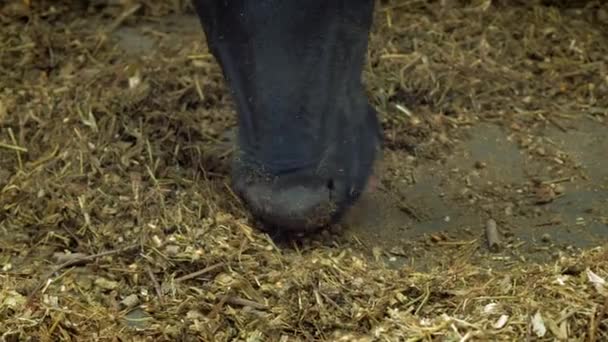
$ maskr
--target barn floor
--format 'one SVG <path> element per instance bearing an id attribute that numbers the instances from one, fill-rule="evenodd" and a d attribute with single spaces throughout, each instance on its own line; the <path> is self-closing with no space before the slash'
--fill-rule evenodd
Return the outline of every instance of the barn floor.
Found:
<path id="1" fill-rule="evenodd" d="M 604 138 L 608 123 L 608 6 L 598 1 L 386 1 L 378 3 L 365 77 L 373 104 L 380 112 L 386 140 L 383 157 L 378 166 L 379 187 L 360 201 L 342 224 L 310 236 L 287 236 L 260 230 L 228 187 L 229 155 L 224 134 L 235 124 L 234 109 L 215 60 L 208 54 L 200 25 L 189 7 L 178 1 L 124 1 L 113 7 L 104 1 L 32 1 L 30 9 L 20 1 L 0 2 L 0 267 L 0 341 L 148 340 L 153 341 L 304 341 L 308 340 L 381 341 L 556 340 L 597 341 L 608 339 L 608 249 L 608 140 Z M 499 246 L 488 247 L 488 220 L 496 222 Z"/>

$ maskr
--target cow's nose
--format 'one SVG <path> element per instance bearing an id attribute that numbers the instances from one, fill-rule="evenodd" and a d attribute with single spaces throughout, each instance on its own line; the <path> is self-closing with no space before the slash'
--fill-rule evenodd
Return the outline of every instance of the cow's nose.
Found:
<path id="1" fill-rule="evenodd" d="M 292 177 L 283 177 L 270 181 L 262 181 L 250 183 L 242 187 L 239 192 L 255 217 L 264 223 L 283 230 L 298 231 L 311 231 L 329 225 L 336 216 L 338 207 L 332 197 L 333 188 L 331 182 L 326 181 L 314 180 L 290 179 Z"/>

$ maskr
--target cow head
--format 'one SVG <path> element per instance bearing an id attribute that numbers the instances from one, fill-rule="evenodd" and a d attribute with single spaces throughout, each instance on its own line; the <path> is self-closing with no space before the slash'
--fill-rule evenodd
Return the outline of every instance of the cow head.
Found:
<path id="1" fill-rule="evenodd" d="M 369 104 L 361 79 L 367 48 L 368 35 L 372 22 L 373 0 L 306 0 L 302 1 L 258 0 L 193 0 L 206 35 L 209 48 L 220 64 L 237 106 L 238 120 L 238 147 L 233 166 L 233 187 L 257 218 L 268 224 L 289 230 L 310 230 L 335 222 L 358 198 L 370 176 L 380 140 L 380 132 L 376 114 Z"/>

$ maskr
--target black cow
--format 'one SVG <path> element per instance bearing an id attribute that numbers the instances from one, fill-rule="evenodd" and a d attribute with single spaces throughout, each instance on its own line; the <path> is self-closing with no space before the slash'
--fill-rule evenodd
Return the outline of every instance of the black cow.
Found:
<path id="1" fill-rule="evenodd" d="M 238 120 L 238 149 L 233 164 L 232 179 L 233 187 L 255 216 L 263 222 L 283 229 L 299 231 L 311 230 L 337 221 L 359 197 L 370 177 L 380 144 L 380 130 L 376 112 L 369 104 L 361 79 L 374 7 L 374 0 L 192 0 L 208 40 L 208 46 L 220 65 L 237 106 Z"/>

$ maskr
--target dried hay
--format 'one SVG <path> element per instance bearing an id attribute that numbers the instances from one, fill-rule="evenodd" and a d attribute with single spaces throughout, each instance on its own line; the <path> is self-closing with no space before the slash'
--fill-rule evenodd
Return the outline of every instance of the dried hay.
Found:
<path id="1" fill-rule="evenodd" d="M 406 267 L 396 270 L 364 257 L 356 247 L 335 236 L 321 236 L 298 246 L 278 247 L 268 236 L 251 227 L 245 210 L 229 191 L 225 158 L 213 150 L 223 131 L 234 125 L 232 106 L 216 64 L 201 39 L 182 47 L 163 42 L 163 49 L 134 61 L 127 58 L 103 30 L 184 9 L 179 1 L 144 1 L 105 9 L 113 21 L 101 21 L 88 4 L 34 2 L 31 10 L 14 2 L 4 5 L 0 19 L 0 256 L 0 335 L 3 341 L 40 340 L 262 341 L 271 340 L 415 341 L 420 340 L 603 340 L 608 338 L 606 276 L 608 253 L 604 248 L 558 256 L 552 265 L 516 263 L 499 270 L 469 263 L 466 254 L 482 246 L 446 246 L 450 256 L 424 274 Z M 418 153 L 440 158 L 457 127 L 479 119 L 499 121 L 517 131 L 539 122 L 563 126 L 581 112 L 601 121 L 607 113 L 607 8 L 590 1 L 576 8 L 491 3 L 402 1 L 379 4 L 367 75 L 371 95 L 381 112 L 389 149 L 419 145 Z"/>

